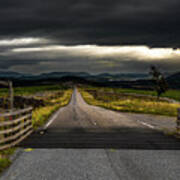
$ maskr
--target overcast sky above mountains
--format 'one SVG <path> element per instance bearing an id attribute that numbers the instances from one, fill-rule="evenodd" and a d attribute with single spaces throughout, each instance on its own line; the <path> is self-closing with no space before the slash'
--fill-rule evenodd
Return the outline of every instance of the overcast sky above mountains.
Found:
<path id="1" fill-rule="evenodd" d="M 1 0 L 0 5 L 0 70 L 8 71 L 14 71 L 26 73 L 36 73 L 56 71 L 84 71 L 93 73 L 108 72 L 146 72 L 151 64 L 156 64 L 161 67 L 164 71 L 178 71 L 180 68 L 180 13 L 179 9 L 180 5 L 180 0 L 153 0 L 149 1 L 141 0 L 75 0 L 52 0 L 33 0 L 29 1 L 19 0 Z"/>

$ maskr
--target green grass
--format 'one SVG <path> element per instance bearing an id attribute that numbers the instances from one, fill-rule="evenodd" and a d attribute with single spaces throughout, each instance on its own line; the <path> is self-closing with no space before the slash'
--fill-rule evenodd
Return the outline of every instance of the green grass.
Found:
<path id="1" fill-rule="evenodd" d="M 115 92 L 120 93 L 133 93 L 138 94 L 149 95 L 156 96 L 156 92 L 154 91 L 144 90 L 128 89 L 115 89 Z M 162 97 L 166 97 L 176 100 L 180 101 L 180 90 L 168 90 L 166 93 L 162 94 L 161 98 Z"/>
<path id="2" fill-rule="evenodd" d="M 180 104 L 176 104 L 170 103 L 164 100 L 159 100 L 159 101 L 155 98 L 146 96 L 140 97 L 135 96 L 130 94 L 123 94 L 128 92 L 132 93 L 136 93 L 135 92 L 118 89 L 106 88 L 83 88 L 81 89 L 80 90 L 82 95 L 86 101 L 88 103 L 94 105 L 99 106 L 110 109 L 125 112 L 130 112 L 141 113 L 152 114 L 170 116 L 177 116 L 177 108 L 180 108 Z M 141 91 L 137 92 L 140 94 Z"/>
<path id="3" fill-rule="evenodd" d="M 180 90 L 168 90 L 167 92 L 162 95 L 162 97 L 166 97 L 177 100 L 178 101 L 180 101 Z"/>
<path id="4" fill-rule="evenodd" d="M 14 90 L 14 95 L 30 95 L 34 94 L 38 92 L 51 91 L 64 90 L 68 88 L 62 85 L 42 85 L 40 86 L 36 86 L 20 87 L 15 87 Z M 0 91 L 0 97 L 7 96 L 8 94 L 8 88 L 1 88 Z"/>
<path id="5" fill-rule="evenodd" d="M 0 173 L 2 173 L 4 169 L 6 169 L 11 163 L 10 156 L 15 152 L 15 148 L 9 148 L 8 150 L 0 151 Z"/>
<path id="6" fill-rule="evenodd" d="M 33 112 L 32 118 L 33 126 L 35 129 L 38 128 L 38 127 L 43 125 L 53 113 L 61 107 L 62 107 L 68 104 L 70 101 L 72 93 L 72 90 L 70 89 L 64 92 L 62 96 L 54 98 L 49 100 L 49 104 L 46 106 L 35 109 Z"/>
<path id="7" fill-rule="evenodd" d="M 83 88 L 84 89 L 93 90 L 97 90 L 101 92 L 105 92 L 120 93 L 130 93 L 144 95 L 148 95 L 155 96 L 157 95 L 155 91 L 149 90 L 132 89 L 122 88 L 112 88 L 96 87 L 88 86 Z M 166 93 L 162 94 L 161 98 L 162 97 L 167 97 L 171 99 L 173 99 L 179 101 L 180 101 L 180 90 L 177 90 L 169 89 Z"/>

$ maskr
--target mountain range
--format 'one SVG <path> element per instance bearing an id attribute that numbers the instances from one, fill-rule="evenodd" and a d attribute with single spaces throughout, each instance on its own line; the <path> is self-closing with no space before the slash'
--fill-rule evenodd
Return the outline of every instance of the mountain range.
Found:
<path id="1" fill-rule="evenodd" d="M 0 79 L 19 79 L 24 80 L 37 79 L 35 80 L 43 79 L 60 78 L 68 76 L 79 77 L 84 78 L 89 80 L 100 81 L 98 80 L 105 81 L 113 81 L 130 80 L 145 79 L 149 78 L 149 75 L 144 73 L 119 73 L 115 74 L 107 73 L 95 74 L 91 74 L 84 72 L 58 72 L 44 73 L 39 75 L 23 74 L 15 72 L 0 72 Z"/>
<path id="2" fill-rule="evenodd" d="M 25 74 L 14 72 L 8 71 L 10 72 L 0 72 L 0 80 L 11 80 L 21 82 L 28 82 L 33 81 L 40 82 L 47 81 L 51 82 L 52 81 L 56 82 L 61 80 L 65 81 L 67 80 L 76 79 L 78 82 L 78 78 L 89 82 L 93 82 L 102 83 L 107 85 L 114 86 L 121 84 L 126 84 L 126 86 L 130 84 L 134 84 L 139 85 L 143 84 L 145 85 L 150 83 L 151 77 L 149 74 L 145 73 L 120 73 L 112 74 L 110 73 L 92 74 L 85 72 L 55 72 L 45 73 L 37 75 Z M 164 73 L 164 74 L 169 85 L 173 88 L 180 88 L 180 72 L 176 72 L 178 73 Z"/>

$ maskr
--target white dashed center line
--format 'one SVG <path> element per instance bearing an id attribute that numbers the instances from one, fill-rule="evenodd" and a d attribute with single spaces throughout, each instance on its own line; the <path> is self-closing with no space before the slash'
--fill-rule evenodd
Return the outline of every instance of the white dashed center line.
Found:
<path id="1" fill-rule="evenodd" d="M 137 121 L 143 125 L 148 127 L 152 129 L 156 129 L 155 128 L 154 126 L 144 122 L 140 121 Z"/>

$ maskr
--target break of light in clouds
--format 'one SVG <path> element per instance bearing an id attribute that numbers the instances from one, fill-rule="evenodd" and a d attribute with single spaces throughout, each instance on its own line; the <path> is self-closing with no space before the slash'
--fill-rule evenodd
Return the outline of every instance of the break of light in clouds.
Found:
<path id="1" fill-rule="evenodd" d="M 58 56 L 58 52 L 62 52 L 63 51 L 68 53 L 72 55 L 86 56 L 103 57 L 111 56 L 112 57 L 123 56 L 127 56 L 132 58 L 145 60 L 150 59 L 154 60 L 167 58 L 170 59 L 176 58 L 180 58 L 180 49 L 174 50 L 171 48 L 150 48 L 146 46 L 108 46 L 88 45 L 68 46 L 62 46 L 58 45 L 60 46 L 48 46 L 42 47 L 22 48 L 18 48 L 12 49 L 12 52 L 18 53 L 35 52 L 45 52 L 49 51 L 51 54 L 51 52 Z"/>
<path id="2" fill-rule="evenodd" d="M 85 71 L 94 73 L 103 72 L 146 72 L 150 65 L 155 64 L 159 65 L 165 68 L 166 71 L 177 71 L 179 63 L 180 55 L 180 50 L 171 48 L 150 48 L 147 46 L 138 45 L 130 46 L 114 46 L 110 45 L 106 46 L 94 45 L 62 45 L 50 39 L 44 38 L 26 38 L 20 38 L 15 41 L 21 43 L 16 45 L 10 44 L 8 46 L 3 48 L 2 52 L 0 52 L 0 66 L 9 70 L 14 71 L 30 73 L 34 73 L 38 74 L 43 72 L 62 71 Z M 9 40 L 9 42 L 13 42 L 13 40 Z"/>
<path id="3" fill-rule="evenodd" d="M 30 38 L 22 38 L 8 39 L 4 39 L 0 40 L 0 46 L 12 46 L 27 45 L 41 43 L 47 43 L 48 41 L 47 39 L 39 38 L 32 38 L 28 37 Z"/>
<path id="4" fill-rule="evenodd" d="M 105 72 L 146 72 L 150 65 L 154 64 L 160 66 L 165 71 L 179 71 L 180 67 L 180 13 L 179 9 L 180 5 L 180 0 L 153 0 L 149 1 L 141 0 L 83 0 L 56 0 L 52 1 L 48 0 L 33 0 L 29 1 L 19 0 L 1 0 L 0 7 L 0 45 L 0 70 L 35 73 L 58 71 L 85 71 L 94 73 Z"/>

